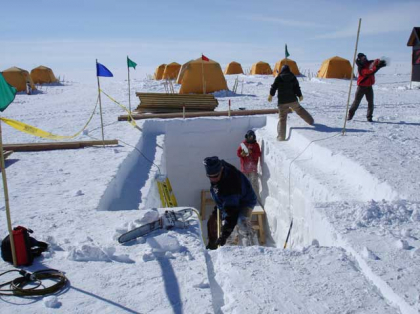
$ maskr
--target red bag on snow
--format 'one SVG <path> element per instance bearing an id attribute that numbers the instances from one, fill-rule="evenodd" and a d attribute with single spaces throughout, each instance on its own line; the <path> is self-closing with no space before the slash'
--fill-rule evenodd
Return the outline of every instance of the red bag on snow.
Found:
<path id="1" fill-rule="evenodd" d="M 44 242 L 39 241 L 29 236 L 29 233 L 33 233 L 33 231 L 21 226 L 17 226 L 19 227 L 14 228 L 12 232 L 13 235 L 17 266 L 28 266 L 32 264 L 35 257 L 40 256 L 42 252 L 46 251 L 48 248 L 48 244 Z M 13 263 L 11 248 L 10 238 L 8 234 L 3 240 L 1 246 L 1 254 L 3 259 L 8 262 Z"/>

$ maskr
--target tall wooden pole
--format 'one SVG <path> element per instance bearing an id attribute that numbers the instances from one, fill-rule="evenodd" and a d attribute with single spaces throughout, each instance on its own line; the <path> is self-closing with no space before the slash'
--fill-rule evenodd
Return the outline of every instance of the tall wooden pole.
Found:
<path id="1" fill-rule="evenodd" d="M 97 74 L 98 91 L 99 102 L 100 110 L 101 124 L 102 136 L 103 146 L 105 149 L 104 134 L 103 119 L 101 103 L 101 93 L 99 77 Z M 97 66 L 97 58 L 96 60 L 96 68 Z"/>
<path id="2" fill-rule="evenodd" d="M 350 79 L 350 83 L 348 97 L 347 101 L 346 112 L 344 121 L 344 125 L 342 131 L 342 135 L 345 135 L 346 124 L 348 116 L 349 102 L 350 102 L 351 92 L 353 80 L 354 72 L 354 68 L 356 57 L 357 50 L 358 46 L 359 37 L 361 25 L 361 18 L 359 18 L 359 22 L 357 36 L 355 47 L 354 55 L 353 59 L 352 70 Z"/>
<path id="3" fill-rule="evenodd" d="M 6 214 L 8 231 L 9 231 L 9 235 L 11 247 L 13 263 L 14 266 L 17 267 L 17 262 L 15 248 L 13 235 L 11 221 L 10 211 L 9 204 L 8 189 L 7 182 L 5 165 L 3 149 L 2 136 L 1 123 L 1 119 L 0 121 L 0 150 L 1 168 L 3 184 L 5 201 Z"/>
<path id="4" fill-rule="evenodd" d="M 130 80 L 130 72 L 129 68 L 130 68 L 127 64 L 128 70 L 128 88 L 129 104 L 129 109 L 131 115 L 131 95 Z M 128 55 L 127 58 L 128 60 Z"/>
<path id="5" fill-rule="evenodd" d="M 203 53 L 201 59 L 202 63 L 201 61 L 202 67 L 202 78 L 203 90 L 203 94 L 206 94 L 205 90 L 205 86 L 204 73 L 204 65 L 203 67 L 204 62 L 203 57 Z"/>

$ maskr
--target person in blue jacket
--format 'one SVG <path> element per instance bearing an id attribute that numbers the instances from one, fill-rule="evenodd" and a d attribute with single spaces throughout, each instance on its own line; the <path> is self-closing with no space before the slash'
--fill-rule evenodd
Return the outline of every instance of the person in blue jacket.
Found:
<path id="1" fill-rule="evenodd" d="M 223 160 L 221 160 L 216 156 L 204 158 L 204 163 L 206 174 L 210 181 L 211 185 L 210 191 L 212 197 L 216 204 L 215 209 L 209 219 L 208 224 L 208 229 L 209 241 L 206 249 L 217 249 L 218 246 L 222 246 L 228 243 L 232 244 L 235 240 L 231 234 L 237 226 L 239 244 L 246 246 L 259 244 L 257 238 L 251 224 L 251 219 L 252 211 L 257 202 L 257 197 L 252 187 L 250 182 L 243 173 L 230 164 Z M 217 209 L 220 210 L 222 222 L 221 233 L 217 238 Z"/>

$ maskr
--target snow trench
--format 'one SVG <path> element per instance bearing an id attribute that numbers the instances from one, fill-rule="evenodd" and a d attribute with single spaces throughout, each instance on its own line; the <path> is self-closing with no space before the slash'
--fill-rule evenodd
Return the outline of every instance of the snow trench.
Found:
<path id="1" fill-rule="evenodd" d="M 366 202 L 372 199 L 393 201 L 399 196 L 386 182 L 380 182 L 364 168 L 341 154 L 337 154 L 317 143 L 313 143 L 291 166 L 290 162 L 309 145 L 310 140 L 297 132 L 293 132 L 293 141 L 281 142 L 276 141 L 277 118 L 270 116 L 250 116 L 250 117 L 175 119 L 163 121 L 155 120 L 147 120 L 143 126 L 143 133 L 134 149 L 120 166 L 119 170 L 107 188 L 100 202 L 99 210 L 111 210 L 143 209 L 162 206 L 156 184 L 157 174 L 168 175 L 179 206 L 192 207 L 199 209 L 201 204 L 200 191 L 209 188 L 209 182 L 205 175 L 202 162 L 205 157 L 216 155 L 239 168 L 239 160 L 236 155 L 236 150 L 248 129 L 255 129 L 262 151 L 259 175 L 260 179 L 260 194 L 266 213 L 265 229 L 267 237 L 267 245 L 275 247 L 283 247 L 292 217 L 293 226 L 288 245 L 289 249 L 299 249 L 317 242 L 322 246 L 338 246 L 344 249 L 358 261 L 360 270 L 381 292 L 386 299 L 404 313 L 413 313 L 412 308 L 377 275 L 368 266 L 361 255 L 344 240 L 324 214 L 317 209 L 317 204 L 350 201 Z M 223 306 L 222 289 L 215 280 L 213 265 L 210 255 L 206 255 L 206 260 L 213 299 L 214 310 L 218 313 Z"/>

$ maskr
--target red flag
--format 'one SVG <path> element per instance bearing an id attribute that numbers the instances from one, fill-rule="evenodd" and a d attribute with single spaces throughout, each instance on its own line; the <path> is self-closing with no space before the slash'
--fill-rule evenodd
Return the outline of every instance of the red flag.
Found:
<path id="1" fill-rule="evenodd" d="M 202 54 L 202 60 L 205 61 L 210 61 L 209 58 L 208 58 Z"/>

